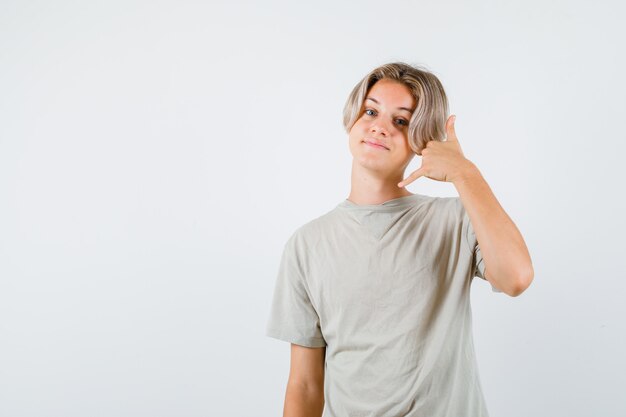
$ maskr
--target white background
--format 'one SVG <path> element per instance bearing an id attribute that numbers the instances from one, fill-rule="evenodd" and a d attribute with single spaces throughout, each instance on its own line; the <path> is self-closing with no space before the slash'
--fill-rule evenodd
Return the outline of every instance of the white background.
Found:
<path id="1" fill-rule="evenodd" d="M 457 115 L 456 130 L 465 156 L 475 163 L 527 241 L 536 274 L 530 289 L 517 298 L 492 292 L 488 283 L 477 279 L 472 286 L 474 337 L 485 397 L 491 416 L 625 416 L 626 352 L 626 269 L 623 123 L 625 107 L 624 13 L 622 2 L 546 1 L 361 1 L 337 2 L 45 1 L 0 1 L 0 416 L 281 416 L 289 362 L 289 344 L 264 336 L 279 258 L 286 239 L 300 225 L 332 209 L 349 194 L 351 156 L 341 123 L 343 106 L 352 87 L 375 66 L 394 61 L 425 65 L 440 78 L 449 96 L 451 113 Z M 408 186 L 413 193 L 456 197 L 454 185 L 422 178 Z M 407 173 L 420 166 L 417 155 Z"/>

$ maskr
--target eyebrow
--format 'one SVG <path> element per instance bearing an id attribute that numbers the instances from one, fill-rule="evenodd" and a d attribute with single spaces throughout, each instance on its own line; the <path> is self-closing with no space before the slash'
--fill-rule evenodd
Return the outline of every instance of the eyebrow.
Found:
<path id="1" fill-rule="evenodd" d="M 411 114 L 413 110 L 410 109 L 405 107 L 399 107 L 396 109 L 400 110 L 404 110 L 410 112 Z M 370 100 L 376 103 L 377 104 L 379 104 L 379 102 L 375 99 L 371 97 L 367 97 L 366 100 Z"/>

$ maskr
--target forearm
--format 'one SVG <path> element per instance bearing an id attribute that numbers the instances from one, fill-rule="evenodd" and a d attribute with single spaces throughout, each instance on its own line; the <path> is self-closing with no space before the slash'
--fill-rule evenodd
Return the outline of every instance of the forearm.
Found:
<path id="1" fill-rule="evenodd" d="M 510 295 L 517 295 L 524 291 L 533 278 L 533 271 L 531 259 L 526 245 L 522 236 L 515 224 L 501 206 L 489 186 L 476 166 L 469 161 L 467 167 L 454 183 L 464 207 L 468 214 L 484 259 L 484 263 L 489 273 L 490 282 L 497 288 Z"/>
<path id="2" fill-rule="evenodd" d="M 283 417 L 321 417 L 323 412 L 324 404 L 324 393 L 323 386 L 317 386 L 313 387 L 295 383 L 288 383 L 286 392 Z"/>

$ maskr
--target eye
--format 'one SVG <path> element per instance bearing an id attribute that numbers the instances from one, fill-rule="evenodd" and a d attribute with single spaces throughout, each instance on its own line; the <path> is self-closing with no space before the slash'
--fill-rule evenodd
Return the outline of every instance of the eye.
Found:
<path id="1" fill-rule="evenodd" d="M 400 122 L 399 125 L 404 126 L 408 126 L 409 122 L 406 120 L 402 118 L 399 118 L 395 120 Z M 373 116 L 373 114 L 369 114 L 368 112 L 370 111 L 376 113 L 376 111 L 370 108 L 366 108 L 364 112 L 365 114 Z"/>

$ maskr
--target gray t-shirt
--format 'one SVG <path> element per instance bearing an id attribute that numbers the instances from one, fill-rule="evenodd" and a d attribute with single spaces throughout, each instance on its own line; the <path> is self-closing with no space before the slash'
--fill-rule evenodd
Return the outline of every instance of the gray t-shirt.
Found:
<path id="1" fill-rule="evenodd" d="M 425 417 L 487 417 L 488 413 L 481 388 L 473 343 L 470 286 L 475 275 L 484 279 L 485 266 L 471 223 L 459 197 L 436 197 L 414 194 L 375 205 L 358 205 L 346 199 L 330 211 L 296 229 L 285 244 L 276 281 L 266 336 L 309 347 L 326 347 L 324 394 L 325 402 L 323 417 Z"/>

